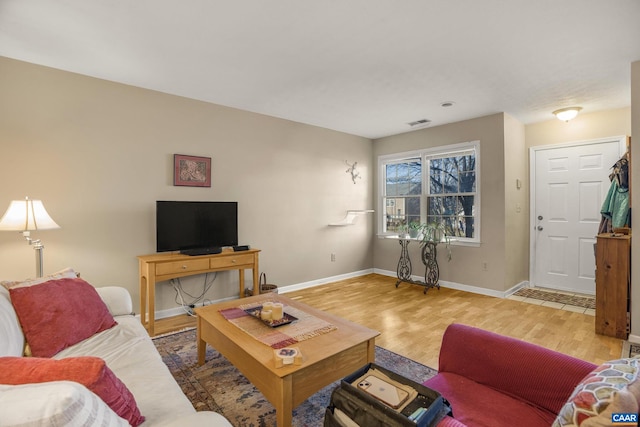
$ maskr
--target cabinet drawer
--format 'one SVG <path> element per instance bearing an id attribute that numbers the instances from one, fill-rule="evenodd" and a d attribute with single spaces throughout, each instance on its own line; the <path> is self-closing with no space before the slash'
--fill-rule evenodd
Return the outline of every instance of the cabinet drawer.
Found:
<path id="1" fill-rule="evenodd" d="M 203 270 L 207 270 L 209 267 L 209 259 L 195 259 L 193 260 L 186 260 L 163 263 L 158 263 L 156 266 L 156 275 L 160 276 L 163 275 L 184 272 Z"/>
<path id="2" fill-rule="evenodd" d="M 254 260 L 254 254 L 243 254 L 241 255 L 236 255 L 221 257 L 215 257 L 210 259 L 210 266 L 212 269 L 217 268 L 226 268 L 243 265 L 253 264 Z"/>

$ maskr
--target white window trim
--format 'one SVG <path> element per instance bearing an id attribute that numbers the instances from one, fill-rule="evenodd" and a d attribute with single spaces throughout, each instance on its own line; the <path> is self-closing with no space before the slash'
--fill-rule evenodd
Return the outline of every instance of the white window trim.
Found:
<path id="1" fill-rule="evenodd" d="M 474 203 L 476 212 L 474 226 L 475 238 L 462 240 L 452 239 L 450 244 L 454 245 L 478 247 L 481 243 L 481 176 L 480 141 L 475 139 L 475 141 L 465 142 L 398 153 L 389 154 L 378 156 L 378 190 L 377 195 L 379 208 L 377 217 L 377 236 L 380 238 L 398 238 L 398 234 L 391 232 L 383 232 L 385 216 L 384 196 L 385 176 L 383 166 L 392 163 L 398 163 L 411 158 L 420 157 L 423 163 L 423 172 L 422 176 L 423 182 L 423 190 L 421 195 L 424 199 L 423 204 L 426 203 L 426 190 L 429 184 L 429 179 L 428 174 L 424 173 L 424 165 L 429 159 L 439 155 L 454 154 L 458 151 L 462 151 L 475 150 L 476 162 L 476 199 Z M 421 212 L 426 214 L 426 206 L 421 206 Z"/>

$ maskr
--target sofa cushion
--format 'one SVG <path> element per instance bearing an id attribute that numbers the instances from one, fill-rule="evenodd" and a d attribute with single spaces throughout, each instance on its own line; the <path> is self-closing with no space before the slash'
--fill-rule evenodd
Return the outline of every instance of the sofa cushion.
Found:
<path id="1" fill-rule="evenodd" d="M 142 414 L 146 417 L 145 426 L 160 426 L 170 419 L 181 419 L 195 413 L 194 407 L 185 395 L 165 364 L 139 318 L 130 315 L 116 317 L 118 324 L 112 328 L 89 338 L 56 354 L 54 358 L 60 360 L 65 358 L 92 355 L 102 358 L 121 381 L 125 383 L 134 396 Z"/>
<path id="2" fill-rule="evenodd" d="M 599 366 L 585 377 L 576 387 L 554 422 L 553 427 L 581 426 L 590 418 L 607 418 L 611 421 L 610 414 L 602 415 L 611 405 L 615 407 L 628 406 L 628 394 L 637 393 L 638 383 L 640 372 L 640 356 L 634 358 L 609 361 Z M 636 400 L 635 405 L 628 408 L 630 413 L 637 411 L 638 404 Z M 593 425 L 598 425 L 596 420 L 592 420 Z M 635 387 L 628 388 L 633 383 Z"/>
<path id="3" fill-rule="evenodd" d="M 0 357 L 5 356 L 18 356 L 22 355 L 25 341 L 23 333 L 18 320 L 17 316 L 10 299 L 8 290 L 0 285 Z"/>
<path id="4" fill-rule="evenodd" d="M 522 427 L 549 427 L 555 418 L 555 414 L 544 409 L 530 404 L 521 399 L 507 395 L 460 375 L 444 372 L 426 381 L 424 385 L 441 393 L 450 403 L 453 411 L 453 415 L 456 420 L 470 427 L 511 427 L 515 426 Z"/>
<path id="5" fill-rule="evenodd" d="M 78 277 L 78 273 L 77 273 L 71 268 L 66 268 L 59 271 L 37 278 L 32 278 L 21 280 L 15 281 L 7 280 L 0 282 L 1 285 L 7 289 L 18 287 L 30 286 L 46 282 L 50 280 L 55 280 L 65 278 L 74 278 Z"/>
<path id="6" fill-rule="evenodd" d="M 640 405 L 640 381 L 636 380 L 634 383 L 619 391 L 615 392 L 612 401 L 603 412 L 602 412 L 597 416 L 586 419 L 582 422 L 581 427 L 609 427 L 612 423 L 614 414 L 638 414 Z M 631 390 L 635 383 L 635 391 Z M 638 423 L 629 423 L 629 425 L 635 425 Z"/>
<path id="7" fill-rule="evenodd" d="M 82 279 L 76 278 L 64 278 L 30 286 L 14 287 L 9 290 L 12 302 L 33 356 L 40 357 L 50 357 L 67 347 L 88 338 L 97 333 L 115 326 L 116 322 L 94 288 Z"/>
<path id="8" fill-rule="evenodd" d="M 134 427 L 142 423 L 145 419 L 140 413 L 134 397 L 128 389 L 107 366 L 103 359 L 95 357 L 83 357 L 69 358 L 58 360 L 42 358 L 5 357 L 0 359 L 0 384 L 14 385 L 69 380 L 82 384 L 97 395 L 117 414 L 128 421 Z"/>
<path id="9" fill-rule="evenodd" d="M 127 421 L 120 417 L 95 394 L 79 383 L 68 381 L 57 381 L 36 384 L 16 385 L 0 385 L 0 408 L 11 408 L 11 410 L 3 410 L 0 420 L 0 427 L 49 426 L 61 425 L 80 426 L 126 427 L 129 425 Z"/>

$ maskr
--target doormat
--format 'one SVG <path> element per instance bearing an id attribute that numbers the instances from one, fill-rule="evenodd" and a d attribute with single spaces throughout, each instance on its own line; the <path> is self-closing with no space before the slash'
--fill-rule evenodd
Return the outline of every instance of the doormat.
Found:
<path id="1" fill-rule="evenodd" d="M 632 343 L 628 341 L 626 341 L 622 343 L 622 357 L 624 358 L 631 357 L 640 356 L 640 344 Z"/>
<path id="2" fill-rule="evenodd" d="M 206 352 L 206 363 L 202 366 L 198 366 L 197 359 L 196 330 L 192 330 L 152 339 L 163 360 L 182 389 L 197 410 L 211 410 L 221 413 L 236 427 L 267 427 L 276 425 L 275 409 L 255 387 L 222 355 L 208 345 Z M 323 388 L 294 409 L 292 427 L 322 427 L 325 410 L 330 400 L 331 392 L 338 385 L 338 381 Z M 436 370 L 380 347 L 376 346 L 375 352 L 377 364 L 415 381 L 421 383 L 435 375 Z"/>
<path id="3" fill-rule="evenodd" d="M 529 288 L 523 288 L 512 294 L 515 296 L 525 297 L 568 305 L 591 309 L 595 309 L 596 306 L 595 297 L 571 295 Z"/>

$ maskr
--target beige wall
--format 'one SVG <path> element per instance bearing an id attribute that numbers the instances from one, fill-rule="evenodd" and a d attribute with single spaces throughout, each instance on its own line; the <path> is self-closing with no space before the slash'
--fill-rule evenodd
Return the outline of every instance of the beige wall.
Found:
<path id="1" fill-rule="evenodd" d="M 0 169 L 0 215 L 12 200 L 28 197 L 43 200 L 48 211 L 63 229 L 35 233 L 45 244 L 45 273 L 71 266 L 78 269 L 85 279 L 97 286 L 119 284 L 127 287 L 138 301 L 137 255 L 155 252 L 155 200 L 230 200 L 239 202 L 239 243 L 262 249 L 260 262 L 271 283 L 282 285 L 303 283 L 372 268 L 372 215 L 361 218 L 355 226 L 329 227 L 328 223 L 341 220 L 348 209 L 372 209 L 372 142 L 368 139 L 47 68 L 0 57 L 0 143 L 3 165 Z M 0 279 L 17 279 L 34 276 L 34 252 L 17 233 L 1 232 L 0 237 Z M 212 157 L 212 188 L 173 187 L 172 182 L 173 153 Z M 206 298 L 213 300 L 237 294 L 237 273 L 222 272 Z M 173 290 L 166 284 L 159 286 L 158 309 L 175 307 Z M 363 179 L 353 185 L 344 160 L 357 161 Z M 185 288 L 196 295 L 202 289 L 202 277 L 184 280 Z M 336 262 L 331 262 L 330 253 L 336 253 Z"/>
<path id="2" fill-rule="evenodd" d="M 558 144 L 596 139 L 631 134 L 631 111 L 629 106 L 624 108 L 595 112 L 582 112 L 575 119 L 565 122 L 555 119 L 525 126 L 525 139 L 527 148 L 537 146 Z"/>
<path id="3" fill-rule="evenodd" d="M 631 64 L 631 135 L 637 135 L 631 139 L 632 165 L 632 204 L 638 207 L 638 197 L 637 192 L 633 190 L 640 188 L 640 173 L 637 166 L 638 162 L 633 160 L 640 157 L 637 153 L 640 153 L 640 60 Z M 635 342 L 640 342 L 640 273 L 634 272 L 632 267 L 631 314 L 631 333 Z M 632 241 L 632 266 L 640 266 L 640 239 L 636 236 Z M 632 208 L 632 226 L 638 227 L 640 223 L 640 209 Z"/>
<path id="4" fill-rule="evenodd" d="M 582 114 L 567 124 L 554 119 L 526 126 L 504 113 L 421 130 L 372 141 L 355 136 L 6 59 L 0 57 L 0 147 L 4 162 L 0 172 L 0 215 L 12 199 L 41 198 L 62 229 L 37 233 L 45 243 L 45 271 L 50 272 L 70 265 L 82 272 L 83 277 L 97 286 L 122 283 L 138 300 L 137 255 L 155 252 L 154 200 L 238 200 L 240 208 L 240 242 L 262 249 L 261 268 L 272 282 L 283 286 L 314 281 L 373 268 L 395 272 L 400 249 L 396 240 L 377 239 L 375 215 L 362 216 L 354 226 L 330 227 L 326 224 L 343 219 L 346 209 L 381 209 L 377 194 L 377 159 L 379 155 L 476 140 L 481 143 L 482 243 L 480 247 L 455 246 L 451 263 L 440 254 L 441 279 L 500 293 L 528 278 L 528 147 L 631 134 L 631 108 Z M 34 268 L 33 252 L 17 233 L 0 232 L 0 278 L 15 279 L 32 276 Z M 213 157 L 213 184 L 209 189 L 172 186 L 172 155 L 176 153 Z M 236 273 L 221 273 L 206 298 L 213 300 L 237 294 Z M 167 284 L 160 286 L 158 309 L 175 307 L 173 290 Z M 640 65 L 633 65 L 633 105 L 639 106 Z M 344 161 L 357 161 L 363 179 L 353 184 Z M 411 245 L 415 276 L 424 273 L 417 246 Z M 184 280 L 187 290 L 198 294 L 202 278 Z M 635 330 L 640 329 L 640 314 L 634 313 Z M 640 125 L 636 107 L 633 123 L 637 132 Z M 522 181 L 522 189 L 516 189 L 516 178 Z M 336 253 L 336 262 L 331 262 L 330 253 Z"/>
<path id="5" fill-rule="evenodd" d="M 377 164 L 377 156 L 470 141 L 480 140 L 481 186 L 481 234 L 482 242 L 480 247 L 452 246 L 452 260 L 448 263 L 443 250 L 439 251 L 440 276 L 442 280 L 501 292 L 516 284 L 507 281 L 505 269 L 505 148 L 505 115 L 501 113 L 489 116 L 446 125 L 429 128 L 380 139 L 374 141 L 374 163 Z M 376 239 L 374 241 L 374 268 L 395 272 L 400 252 L 400 247 L 396 239 Z M 413 275 L 424 275 L 424 266 L 420 261 L 419 245 L 413 243 L 409 245 L 413 268 Z M 486 261 L 488 267 L 485 272 L 481 267 Z M 377 209 L 381 209 L 381 201 L 377 199 Z M 377 169 L 373 178 L 377 186 Z"/>
<path id="6" fill-rule="evenodd" d="M 504 117 L 505 139 L 504 145 L 505 159 L 505 206 L 505 284 L 511 286 L 528 281 L 529 273 L 529 209 L 528 188 L 529 178 L 527 174 L 527 152 L 525 146 L 525 126 L 520 122 L 506 113 Z"/>
<path id="7" fill-rule="evenodd" d="M 552 118 L 547 121 L 526 126 L 507 114 L 499 114 L 443 126 L 434 127 L 385 138 L 374 141 L 374 164 L 380 155 L 474 140 L 481 140 L 481 166 L 482 218 L 481 233 L 482 243 L 480 248 L 453 246 L 453 260 L 448 263 L 441 253 L 439 263 L 442 280 L 498 292 L 503 292 L 520 283 L 529 280 L 529 147 L 549 145 L 631 134 L 630 108 L 622 108 L 602 112 L 583 113 L 568 123 Z M 396 240 L 376 239 L 374 243 L 374 267 L 382 270 L 395 271 L 399 254 L 399 246 Z M 421 262 L 418 245 L 412 244 L 410 248 L 414 276 L 424 274 L 424 267 Z M 488 266 L 487 272 L 481 268 L 485 261 Z M 516 185 L 518 179 L 522 183 L 519 190 Z"/>

